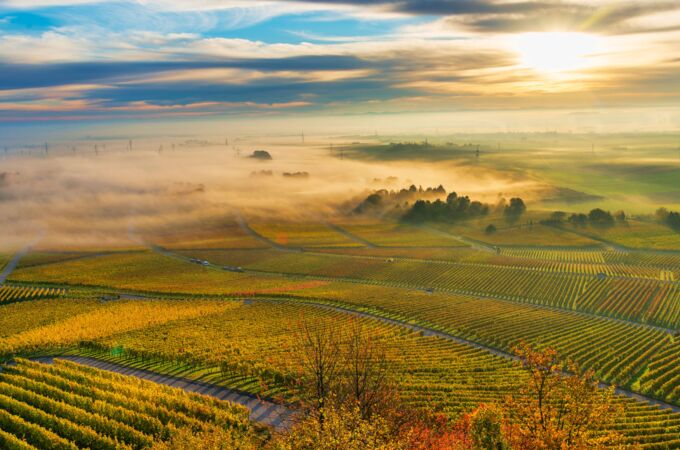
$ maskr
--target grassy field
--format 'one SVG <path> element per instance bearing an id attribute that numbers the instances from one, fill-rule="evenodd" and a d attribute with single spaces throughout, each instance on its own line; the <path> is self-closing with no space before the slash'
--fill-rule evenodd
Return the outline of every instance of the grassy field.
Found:
<path id="1" fill-rule="evenodd" d="M 662 206 L 680 210 L 680 157 L 678 153 L 677 136 L 670 134 L 603 134 L 515 133 L 511 134 L 461 134 L 449 136 L 381 136 L 380 141 L 347 147 L 345 155 L 362 160 L 432 162 L 466 168 L 468 172 L 493 177 L 500 173 L 518 179 L 536 181 L 537 187 L 532 199 L 535 206 L 568 211 L 585 211 L 597 207 L 614 210 L 623 209 L 631 213 L 649 213 Z M 480 148 L 480 157 L 475 156 L 476 148 Z M 413 143 L 399 146 L 392 143 Z"/>

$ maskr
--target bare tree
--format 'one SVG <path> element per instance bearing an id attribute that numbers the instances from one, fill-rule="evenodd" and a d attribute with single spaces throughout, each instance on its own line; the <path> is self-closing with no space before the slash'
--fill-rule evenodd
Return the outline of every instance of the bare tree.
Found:
<path id="1" fill-rule="evenodd" d="M 391 397 L 392 386 L 386 349 L 383 343 L 365 328 L 360 320 L 354 319 L 348 328 L 348 335 L 345 356 L 345 374 L 344 378 L 345 396 L 357 406 L 363 419 L 368 419 L 385 405 L 385 399 Z"/>
<path id="2" fill-rule="evenodd" d="M 336 391 L 339 382 L 342 360 L 342 328 L 334 326 L 329 322 L 318 321 L 312 322 L 303 320 L 299 324 L 295 338 L 294 350 L 299 362 L 301 373 L 301 377 L 297 382 L 302 389 L 303 396 L 308 396 L 313 406 L 318 412 L 319 425 L 323 426 L 324 416 L 323 410 L 330 398 Z"/>

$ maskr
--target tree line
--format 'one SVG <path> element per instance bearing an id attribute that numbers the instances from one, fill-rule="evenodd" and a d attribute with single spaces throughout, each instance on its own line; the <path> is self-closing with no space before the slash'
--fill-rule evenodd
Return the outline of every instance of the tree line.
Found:
<path id="1" fill-rule="evenodd" d="M 508 203 L 504 198 L 494 205 L 473 200 L 468 196 L 452 192 L 448 193 L 442 185 L 425 189 L 412 185 L 407 189 L 396 191 L 382 189 L 371 193 L 353 209 L 353 213 L 360 214 L 382 212 L 391 209 L 400 211 L 402 220 L 413 223 L 432 222 L 451 222 L 485 216 L 492 212 L 501 212 L 507 221 L 513 222 L 519 219 L 526 210 L 526 205 L 520 197 L 511 198 Z"/>
<path id="2" fill-rule="evenodd" d="M 573 213 L 569 215 L 565 212 L 561 211 L 556 211 L 551 214 L 548 219 L 541 221 L 541 223 L 551 225 L 558 225 L 566 222 L 574 226 L 584 227 L 588 225 L 603 228 L 612 227 L 618 223 L 622 224 L 626 223 L 627 217 L 624 211 L 618 211 L 613 214 L 600 208 L 593 208 L 588 214 L 580 213 Z"/>

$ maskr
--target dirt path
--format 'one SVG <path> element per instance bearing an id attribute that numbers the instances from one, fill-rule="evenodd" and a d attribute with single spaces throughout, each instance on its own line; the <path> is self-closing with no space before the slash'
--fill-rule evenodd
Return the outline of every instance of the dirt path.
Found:
<path id="1" fill-rule="evenodd" d="M 345 229 L 335 224 L 328 222 L 323 223 L 329 228 L 340 234 L 357 243 L 367 248 L 376 248 L 376 245 L 358 236 L 353 234 Z"/>
<path id="2" fill-rule="evenodd" d="M 288 252 L 300 252 L 305 251 L 300 247 L 290 247 L 282 245 L 260 234 L 250 227 L 242 215 L 239 214 L 237 217 L 237 222 L 240 228 L 247 234 L 257 240 L 277 250 Z"/>
<path id="3" fill-rule="evenodd" d="M 131 376 L 161 384 L 182 389 L 187 392 L 191 392 L 205 395 L 243 405 L 250 410 L 250 420 L 279 429 L 285 429 L 290 425 L 294 411 L 286 406 L 273 403 L 269 401 L 260 399 L 253 395 L 248 393 L 211 384 L 179 377 L 164 375 L 148 370 L 134 368 L 89 357 L 77 356 L 60 356 L 56 358 L 74 362 L 103 370 Z M 43 357 L 35 359 L 44 363 L 52 363 L 54 358 L 50 357 Z"/>
<path id="4" fill-rule="evenodd" d="M 0 285 L 4 283 L 5 281 L 16 268 L 18 264 L 22 257 L 26 255 L 30 251 L 31 247 L 30 245 L 17 252 L 14 256 L 7 264 L 4 268 L 0 274 Z"/>
<path id="5" fill-rule="evenodd" d="M 496 247 L 490 244 L 460 235 L 447 232 L 438 229 L 431 226 L 422 225 L 421 228 L 426 230 L 434 234 L 461 242 L 475 249 L 480 251 L 487 252 L 495 254 L 498 253 Z"/>

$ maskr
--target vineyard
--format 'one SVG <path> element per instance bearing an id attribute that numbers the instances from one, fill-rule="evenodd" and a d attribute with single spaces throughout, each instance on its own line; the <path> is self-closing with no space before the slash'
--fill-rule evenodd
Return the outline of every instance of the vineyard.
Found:
<path id="1" fill-rule="evenodd" d="M 217 264 L 239 266 L 261 272 L 281 275 L 290 274 L 365 281 L 369 283 L 425 289 L 430 288 L 461 294 L 477 295 L 559 308 L 570 311 L 580 311 L 620 319 L 674 328 L 680 323 L 680 285 L 674 281 L 673 273 L 662 280 L 658 271 L 645 268 L 625 267 L 621 269 L 616 266 L 544 262 L 509 265 L 506 259 L 502 265 L 497 260 L 484 263 L 463 263 L 423 261 L 372 257 L 354 257 L 304 253 L 285 253 L 269 251 L 246 252 L 230 251 L 188 251 L 184 255 L 208 260 Z"/>
<path id="2" fill-rule="evenodd" d="M 117 333 L 143 328 L 167 322 L 210 314 L 233 307 L 232 303 L 220 303 L 195 300 L 191 301 L 172 301 L 152 300 L 144 301 L 120 300 L 97 308 L 88 312 L 72 314 L 60 321 L 30 328 L 0 339 L 0 355 L 10 356 L 19 353 L 30 353 L 40 350 L 50 349 L 55 350 L 75 345 L 82 341 L 91 340 Z"/>
<path id="3" fill-rule="evenodd" d="M 28 287 L 0 285 L 0 304 L 27 300 L 31 300 L 49 298 L 54 298 L 64 294 L 64 289 L 41 287 Z"/>
<path id="4" fill-rule="evenodd" d="M 184 227 L 154 233 L 139 231 L 150 242 L 148 250 L 89 252 L 31 252 L 9 279 L 11 284 L 0 288 L 0 353 L 6 361 L 15 356 L 36 356 L 60 353 L 84 355 L 170 374 L 181 371 L 184 375 L 269 398 L 297 401 L 288 388 L 296 370 L 290 355 L 300 321 L 345 328 L 358 319 L 388 350 L 391 371 L 404 401 L 413 407 L 441 411 L 453 419 L 483 403 L 500 403 L 523 384 L 525 374 L 506 356 L 521 338 L 539 347 L 552 346 L 563 356 L 594 370 L 600 380 L 673 405 L 680 405 L 680 341 L 676 335 L 680 320 L 680 257 L 672 252 L 611 249 L 581 241 L 579 246 L 467 245 L 452 236 L 461 230 L 434 230 L 381 222 L 309 223 L 302 224 L 263 222 L 244 224 L 236 220 L 210 224 L 197 234 Z M 643 448 L 674 448 L 680 441 L 680 415 L 628 397 L 619 397 L 627 419 L 617 425 L 629 443 L 639 442 Z M 2 422 L 0 438 L 18 448 L 35 443 L 27 439 L 27 444 Z M 427 336 L 409 326 L 442 332 L 450 338 Z M 531 233 L 531 227 L 508 228 L 508 233 Z M 38 370 L 35 363 L 21 362 L 22 371 Z M 561 231 L 548 226 L 541 240 Z M 119 439 L 121 448 L 134 445 Z"/>
<path id="5" fill-rule="evenodd" d="M 39 279 L 45 282 L 67 284 L 75 286 L 104 286 L 116 288 L 161 293 L 180 293 L 196 295 L 208 294 L 213 295 L 242 293 L 246 294 L 267 293 L 272 294 L 308 286 L 309 282 L 279 277 L 261 276 L 250 273 L 241 273 L 205 267 L 199 264 L 188 264 L 187 262 L 149 252 L 139 253 L 116 254 L 55 264 L 29 267 L 15 271 L 10 278 L 15 281 L 34 281 Z"/>
<path id="6" fill-rule="evenodd" d="M 133 360 L 165 361 L 214 367 L 213 378 L 231 386 L 238 386 L 268 397 L 286 395 L 283 380 L 295 374 L 291 354 L 296 326 L 301 321 L 311 322 L 317 327 L 332 325 L 341 328 L 356 320 L 341 312 L 287 302 L 257 302 L 239 303 L 239 307 L 226 312 L 157 326 L 110 337 L 99 342 L 116 353 L 131 354 Z M 363 324 L 388 348 L 391 375 L 399 382 L 400 390 L 407 403 L 417 407 L 436 408 L 454 417 L 482 402 L 500 402 L 522 383 L 524 375 L 510 360 L 463 344 L 435 337 L 426 337 L 405 328 L 371 319 L 361 319 Z M 680 415 L 668 412 L 621 397 L 619 401 L 626 405 L 626 422 L 620 425 L 631 442 L 638 440 L 649 443 L 651 448 L 680 439 Z"/>
<path id="7" fill-rule="evenodd" d="M 221 220 L 205 221 L 199 228 L 192 224 L 176 224 L 158 229 L 148 230 L 142 229 L 138 230 L 141 238 L 169 248 L 177 249 L 194 248 L 266 248 L 267 246 L 244 231 L 236 219 Z"/>
<path id="8" fill-rule="evenodd" d="M 169 441 L 183 429 L 195 433 L 210 433 L 224 428 L 235 445 L 248 444 L 253 438 L 247 410 L 240 406 L 198 395 L 187 394 L 180 390 L 59 360 L 50 365 L 19 359 L 15 365 L 2 367 L 0 374 L 0 447 L 7 449 L 122 449 L 150 449 L 156 442 Z"/>

